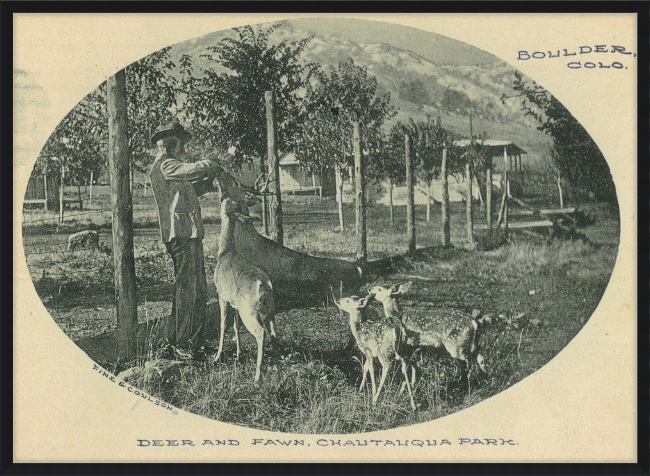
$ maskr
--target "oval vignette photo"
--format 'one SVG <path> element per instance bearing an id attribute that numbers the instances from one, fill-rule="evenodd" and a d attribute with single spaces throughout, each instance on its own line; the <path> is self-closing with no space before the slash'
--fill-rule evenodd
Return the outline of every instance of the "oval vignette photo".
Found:
<path id="1" fill-rule="evenodd" d="M 468 408 L 512 386 L 545 365 L 566 347 L 592 316 L 607 287 L 619 249 L 620 219 L 615 186 L 606 160 L 585 129 L 548 90 L 497 57 L 448 37 L 394 24 L 360 20 L 312 18 L 238 27 L 210 34 L 156 51 L 116 73 L 82 99 L 59 123 L 38 155 L 23 202 L 22 233 L 27 265 L 39 297 L 61 330 L 96 363 L 94 371 L 113 374 L 120 385 L 173 413 L 180 409 L 211 419 L 250 428 L 304 434 L 340 434 L 376 431 L 431 421 Z M 30 125 L 47 101 L 27 71 L 14 70 L 18 124 Z"/>

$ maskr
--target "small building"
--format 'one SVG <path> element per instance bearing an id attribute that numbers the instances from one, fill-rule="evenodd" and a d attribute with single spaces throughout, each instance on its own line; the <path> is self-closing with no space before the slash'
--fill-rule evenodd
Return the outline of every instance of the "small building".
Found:
<path id="1" fill-rule="evenodd" d="M 500 157 L 504 159 L 504 164 L 508 166 L 508 171 L 519 172 L 523 172 L 522 155 L 527 153 L 511 141 L 505 140 L 496 140 L 488 139 L 488 140 L 476 142 L 488 150 L 489 153 L 492 158 L 492 165 L 494 165 L 494 157 Z M 456 141 L 456 145 L 462 148 L 469 148 L 471 141 L 470 139 Z"/>
<path id="2" fill-rule="evenodd" d="M 322 196 L 323 186 L 322 186 L 320 174 L 310 173 L 301 166 L 300 162 L 294 154 L 290 152 L 282 155 L 279 162 L 280 174 L 280 183 L 281 191 L 285 193 L 313 192 Z"/>

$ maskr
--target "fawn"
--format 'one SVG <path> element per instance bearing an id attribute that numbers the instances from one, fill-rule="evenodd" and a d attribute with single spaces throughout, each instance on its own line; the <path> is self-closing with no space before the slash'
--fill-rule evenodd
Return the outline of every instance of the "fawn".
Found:
<path id="1" fill-rule="evenodd" d="M 383 304 L 385 316 L 389 319 L 401 321 L 406 329 L 408 344 L 417 346 L 444 347 L 453 358 L 465 364 L 463 369 L 469 383 L 470 371 L 469 365 L 471 359 L 475 359 L 482 371 L 487 374 L 484 358 L 480 351 L 478 343 L 480 326 L 484 323 L 484 318 L 478 318 L 479 312 L 475 310 L 472 316 L 458 310 L 439 308 L 432 311 L 427 317 L 410 315 L 404 313 L 398 303 L 398 298 L 408 291 L 413 282 L 390 286 L 375 286 L 370 289 L 370 294 Z"/>
<path id="2" fill-rule="evenodd" d="M 222 226 L 219 245 L 218 257 L 214 277 L 219 299 L 221 314 L 221 328 L 218 351 L 213 361 L 218 361 L 222 351 L 226 320 L 227 315 L 230 308 L 237 310 L 241 319 L 245 326 L 256 339 L 258 348 L 256 369 L 254 382 L 259 382 L 265 332 L 269 333 L 275 338 L 273 288 L 270 279 L 264 271 L 252 264 L 236 251 L 234 240 L 234 227 L 233 220 L 250 220 L 250 218 L 236 212 L 241 209 L 238 204 L 229 198 L 222 200 L 221 209 L 221 216 Z M 238 358 L 240 353 L 237 319 L 235 315 L 234 324 L 235 336 Z"/>
<path id="3" fill-rule="evenodd" d="M 407 362 L 402 350 L 405 343 L 405 337 L 400 327 L 384 320 L 378 321 L 362 320 L 362 312 L 370 299 L 371 295 L 361 298 L 354 296 L 342 298 L 338 303 L 334 297 L 334 303 L 339 309 L 348 313 L 350 317 L 350 328 L 359 348 L 365 356 L 362 381 L 359 390 L 363 389 L 366 380 L 366 376 L 369 372 L 372 385 L 373 405 L 376 403 L 385 381 L 393 359 L 401 362 L 401 367 L 409 393 L 411 408 L 415 411 L 416 407 L 413 397 L 411 385 L 406 374 Z M 382 371 L 378 389 L 375 392 L 374 359 L 377 358 L 382 366 Z"/>

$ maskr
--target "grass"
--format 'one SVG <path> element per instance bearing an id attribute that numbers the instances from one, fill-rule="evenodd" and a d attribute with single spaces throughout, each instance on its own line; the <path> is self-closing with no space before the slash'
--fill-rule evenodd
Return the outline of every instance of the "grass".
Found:
<path id="1" fill-rule="evenodd" d="M 431 223 L 424 221 L 424 208 L 417 208 L 417 241 L 423 248 L 413 256 L 394 259 L 391 271 L 367 284 L 399 282 L 416 276 L 414 285 L 402 301 L 405 312 L 426 314 L 432 307 L 449 307 L 470 311 L 476 307 L 495 317 L 482 334 L 481 343 L 488 367 L 487 376 L 477 369 L 472 373 L 470 393 L 457 365 L 443 350 L 418 353 L 416 357 L 421 374 L 414 391 L 418 412 L 411 413 L 407 393 L 398 393 L 402 375 L 395 363 L 376 406 L 372 406 L 369 386 L 358 392 L 361 376 L 360 353 L 353 342 L 347 320 L 326 303 L 286 309 L 276 315 L 279 340 L 267 346 L 260 384 L 253 385 L 256 344 L 246 330 L 240 333 L 244 355 L 236 362 L 230 326 L 221 363 L 189 362 L 163 377 L 154 372 L 143 372 L 130 379 L 137 387 L 175 406 L 206 417 L 254 428 L 297 433 L 345 433 L 374 431 L 429 421 L 466 408 L 506 389 L 549 362 L 578 333 L 600 301 L 617 257 L 618 219 L 595 210 L 598 220 L 581 230 L 591 242 L 536 239 L 513 234 L 508 245 L 492 251 L 470 251 L 465 238 L 464 204 L 453 204 L 451 249 L 438 248 L 440 211 L 436 206 Z M 75 340 L 114 329 L 114 299 L 110 241 L 102 240 L 102 249 L 71 252 L 51 251 L 53 237 L 26 233 L 26 241 L 43 241 L 43 252 L 29 254 L 26 259 L 40 297 L 67 334 Z M 355 249 L 354 208 L 346 205 L 346 231 L 339 233 L 335 204 L 328 200 L 305 203 L 304 199 L 285 202 L 285 244 L 295 249 L 319 255 L 352 258 Z M 162 356 L 154 341 L 156 319 L 168 313 L 173 280 L 171 262 L 154 231 L 146 241 L 135 240 L 140 322 L 151 322 L 146 347 L 137 365 Z M 368 213 L 370 257 L 376 258 L 405 253 L 405 209 L 397 209 L 395 226 L 388 223 L 386 209 L 372 207 Z M 215 262 L 217 224 L 212 226 L 205 241 L 206 273 L 210 282 Z M 211 325 L 216 326 L 218 319 L 214 287 L 209 285 Z M 116 373 L 115 361 L 94 359 Z M 381 309 L 374 302 L 371 313 L 374 318 L 382 315 Z"/>
<path id="2" fill-rule="evenodd" d="M 437 306 L 453 307 L 468 311 L 478 307 L 494 317 L 483 333 L 481 343 L 488 367 L 488 374 L 484 375 L 475 366 L 471 379 L 471 394 L 461 375 L 459 366 L 444 351 L 432 350 L 416 354 L 420 376 L 414 390 L 418 411 L 411 413 L 407 394 L 398 392 L 402 377 L 395 363 L 376 406 L 372 406 L 369 385 L 359 393 L 358 388 L 361 378 L 360 353 L 352 341 L 347 321 L 335 309 L 322 306 L 289 310 L 277 315 L 278 341 L 267 347 L 259 385 L 253 385 L 255 342 L 246 332 L 242 332 L 243 356 L 236 362 L 231 329 L 226 336 L 223 361 L 218 363 L 191 363 L 175 378 L 145 382 L 142 377 L 132 382 L 147 392 L 188 411 L 221 421 L 260 429 L 297 433 L 351 433 L 372 431 L 425 422 L 462 410 L 506 389 L 541 367 L 556 355 L 580 330 L 597 305 L 607 284 L 615 249 L 604 250 L 578 242 L 545 244 L 514 240 L 508 246 L 493 252 L 471 252 L 460 249 L 443 250 L 434 248 L 406 260 L 389 275 L 372 282 L 396 282 L 408 275 L 417 275 L 428 280 L 418 280 L 403 301 L 405 312 L 426 314 L 428 309 Z M 571 273 L 571 265 L 599 260 L 599 265 L 589 265 L 589 275 Z M 375 302 L 371 315 L 382 315 Z M 541 257 L 542 267 L 535 265 Z"/>

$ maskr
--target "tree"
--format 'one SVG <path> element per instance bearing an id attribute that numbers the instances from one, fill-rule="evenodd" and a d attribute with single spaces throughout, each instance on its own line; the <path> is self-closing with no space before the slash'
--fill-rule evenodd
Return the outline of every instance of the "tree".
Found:
<path id="1" fill-rule="evenodd" d="M 71 177 L 76 184 L 87 183 L 92 172 L 98 174 L 106 165 L 107 137 L 106 106 L 105 83 L 87 96 L 65 116 L 48 139 L 40 153 L 33 172 L 37 173 L 59 175 L 63 167 L 69 180 Z"/>
<path id="2" fill-rule="evenodd" d="M 278 150 L 287 151 L 301 124 L 296 119 L 300 110 L 304 84 L 316 66 L 312 64 L 304 65 L 298 60 L 311 37 L 295 42 L 283 41 L 274 45 L 269 44 L 270 35 L 281 25 L 277 23 L 264 31 L 261 27 L 254 28 L 249 25 L 233 29 L 237 38 L 224 38 L 218 45 L 208 48 L 208 53 L 200 56 L 215 64 L 203 70 L 203 77 L 189 96 L 184 107 L 185 114 L 192 119 L 192 130 L 202 144 L 209 148 L 224 151 L 234 145 L 235 150 L 231 157 L 234 167 L 256 159 L 263 160 L 266 155 L 266 121 L 264 95 L 265 91 L 273 91 L 274 97 Z"/>
<path id="3" fill-rule="evenodd" d="M 377 79 L 369 74 L 366 67 L 357 66 L 351 58 L 339 63 L 338 68 L 329 68 L 329 73 L 315 70 L 310 82 L 306 84 L 306 92 L 300 130 L 292 144 L 293 148 L 301 157 L 301 161 L 308 170 L 322 172 L 334 170 L 337 174 L 339 205 L 339 217 L 340 227 L 343 232 L 342 195 L 343 184 L 342 171 L 352 165 L 353 161 L 352 139 L 353 135 L 353 123 L 359 123 L 362 137 L 362 149 L 366 156 L 365 160 L 369 168 L 375 160 L 381 160 L 378 154 L 382 125 L 396 113 L 390 104 L 390 94 L 379 95 Z"/>
<path id="4" fill-rule="evenodd" d="M 588 134 L 584 128 L 558 100 L 536 82 L 524 79 L 520 72 L 516 70 L 514 86 L 515 94 L 510 96 L 504 94 L 501 99 L 504 103 L 506 99 L 517 98 L 521 100 L 521 105 L 526 114 L 537 120 L 539 130 L 544 132 L 552 138 L 556 154 L 553 156 L 558 170 L 574 187 L 593 192 L 597 198 L 613 203 L 616 201 L 615 188 L 607 162 L 595 143 Z"/>
<path id="5" fill-rule="evenodd" d="M 106 82 L 102 84 L 82 100 L 59 124 L 41 152 L 37 165 L 38 170 L 52 172 L 52 169 L 60 167 L 59 162 L 64 162 L 66 169 L 66 175 L 79 183 L 87 183 L 92 172 L 97 175 L 106 168 L 107 161 L 106 157 L 108 142 L 108 121 L 106 105 Z M 161 123 L 171 120 L 178 107 L 176 101 L 180 88 L 171 73 L 175 66 L 168 54 L 170 47 L 166 47 L 126 67 L 129 125 L 129 144 L 132 155 L 132 164 L 137 171 L 146 172 L 153 159 L 150 141 L 151 132 Z"/>
<path id="6" fill-rule="evenodd" d="M 141 172 L 147 172 L 153 160 L 152 147 L 150 141 L 151 134 L 158 125 L 173 120 L 177 106 L 177 96 L 180 91 L 176 80 L 170 73 L 176 68 L 169 55 L 170 47 L 166 47 L 135 62 L 126 67 L 129 134 L 129 146 L 131 151 L 133 168 Z"/>
<path id="7" fill-rule="evenodd" d="M 395 186 L 405 180 L 404 153 L 404 138 L 402 128 L 394 126 L 388 134 L 382 134 L 374 155 L 374 160 L 369 164 L 368 171 L 369 178 L 377 180 L 387 179 L 389 188 L 389 200 L 390 222 L 393 227 L 394 223 L 394 214 L 393 191 Z"/>

